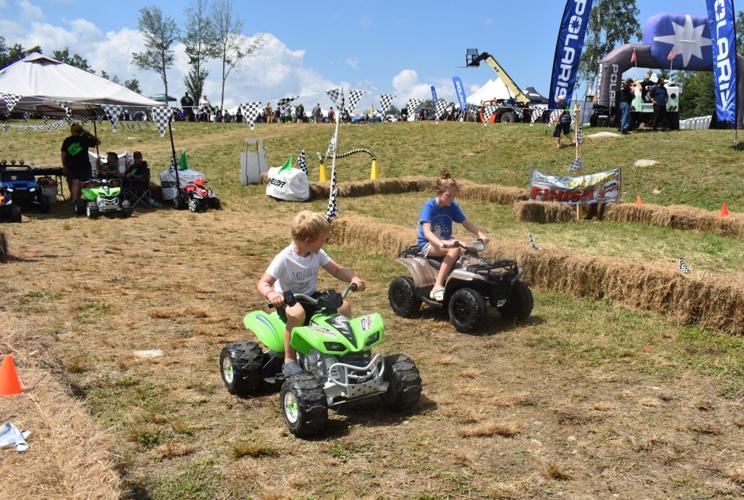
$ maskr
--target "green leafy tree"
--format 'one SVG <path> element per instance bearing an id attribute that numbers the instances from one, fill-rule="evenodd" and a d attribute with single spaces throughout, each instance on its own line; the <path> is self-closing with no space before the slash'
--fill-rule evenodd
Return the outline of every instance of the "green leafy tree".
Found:
<path id="1" fill-rule="evenodd" d="M 596 77 L 600 63 L 604 56 L 618 45 L 630 42 L 632 38 L 640 39 L 642 35 L 640 25 L 637 19 L 639 11 L 636 5 L 636 0 L 596 0 L 590 15 L 585 38 L 585 44 L 579 66 L 579 74 L 581 79 L 588 82 L 593 82 Z"/>
<path id="2" fill-rule="evenodd" d="M 115 75 L 109 75 L 105 70 L 101 70 L 100 73 L 101 73 L 101 77 L 107 80 L 109 80 L 115 83 L 120 84 L 119 76 Z"/>
<path id="3" fill-rule="evenodd" d="M 96 73 L 89 65 L 87 60 L 76 53 L 71 56 L 70 57 L 69 50 L 66 46 L 63 50 L 57 50 L 53 51 L 53 58 L 62 62 L 86 71 L 92 73 Z"/>
<path id="4" fill-rule="evenodd" d="M 26 49 L 19 44 L 14 44 L 11 46 L 6 46 L 5 38 L 0 36 L 0 68 L 3 68 L 12 64 L 22 59 L 31 53 L 35 52 L 42 53 L 42 49 L 39 45 Z"/>
<path id="5" fill-rule="evenodd" d="M 737 52 L 740 54 L 744 54 L 744 10 L 741 10 L 737 13 L 735 26 L 736 36 Z"/>
<path id="6" fill-rule="evenodd" d="M 220 109 L 224 109 L 224 93 L 225 83 L 230 73 L 242 59 L 248 56 L 255 54 L 265 43 L 264 35 L 260 34 L 254 38 L 252 42 L 247 42 L 241 32 L 242 28 L 242 21 L 234 12 L 232 0 L 217 0 L 213 8 L 212 17 L 217 35 L 217 56 L 221 61 L 221 92 Z"/>
<path id="7" fill-rule="evenodd" d="M 189 59 L 190 69 L 184 81 L 188 93 L 198 102 L 203 93 L 203 89 L 208 73 L 204 66 L 207 60 L 217 57 L 219 54 L 217 42 L 217 33 L 213 18 L 207 14 L 208 0 L 196 0 L 194 6 L 187 10 L 187 23 L 185 33 L 181 40 L 185 46 L 185 51 Z"/>
<path id="8" fill-rule="evenodd" d="M 178 39 L 179 33 L 178 27 L 173 19 L 163 15 L 159 7 L 155 6 L 141 8 L 138 22 L 138 26 L 144 37 L 145 51 L 140 53 L 132 53 L 133 63 L 142 69 L 151 69 L 158 73 L 164 85 L 165 95 L 168 95 L 167 69 L 173 66 L 174 58 L 174 53 L 171 45 Z"/>
<path id="9" fill-rule="evenodd" d="M 141 94 L 141 89 L 140 91 L 139 83 L 137 79 L 132 79 L 128 80 L 125 80 L 123 85 L 130 90 L 137 93 Z"/>
<path id="10" fill-rule="evenodd" d="M 683 90 L 680 94 L 679 105 L 681 119 L 714 114 L 716 109 L 713 77 L 713 73 L 709 71 L 700 71 L 696 72 L 679 72 L 678 75 L 679 82 L 682 86 Z"/>

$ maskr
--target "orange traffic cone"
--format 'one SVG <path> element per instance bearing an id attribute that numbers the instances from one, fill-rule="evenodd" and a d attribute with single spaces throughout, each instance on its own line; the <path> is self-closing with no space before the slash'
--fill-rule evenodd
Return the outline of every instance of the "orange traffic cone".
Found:
<path id="1" fill-rule="evenodd" d="M 3 360 L 2 365 L 0 365 L 0 396 L 9 396 L 19 394 L 23 391 L 22 390 L 18 377 L 12 355 L 7 355 Z"/>
<path id="2" fill-rule="evenodd" d="M 643 203 L 643 201 L 640 195 L 637 195 L 635 204 L 638 205 L 642 205 Z"/>
<path id="3" fill-rule="evenodd" d="M 722 204 L 720 212 L 721 217 L 725 217 L 729 216 L 729 210 L 728 210 L 726 202 L 724 201 Z"/>

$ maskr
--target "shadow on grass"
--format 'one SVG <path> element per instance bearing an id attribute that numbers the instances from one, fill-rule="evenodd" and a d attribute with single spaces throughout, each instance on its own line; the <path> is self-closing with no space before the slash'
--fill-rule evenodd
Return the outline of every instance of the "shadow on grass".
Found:
<path id="1" fill-rule="evenodd" d="M 531 316 L 523 320 L 509 320 L 505 319 L 493 308 L 488 308 L 488 313 L 483 325 L 477 331 L 469 333 L 457 331 L 450 321 L 448 313 L 445 309 L 424 308 L 421 312 L 419 318 L 423 320 L 430 320 L 440 322 L 442 327 L 449 326 L 453 333 L 464 335 L 483 336 L 491 336 L 507 332 L 525 326 L 534 326 L 546 323 L 545 319 L 539 316 Z"/>

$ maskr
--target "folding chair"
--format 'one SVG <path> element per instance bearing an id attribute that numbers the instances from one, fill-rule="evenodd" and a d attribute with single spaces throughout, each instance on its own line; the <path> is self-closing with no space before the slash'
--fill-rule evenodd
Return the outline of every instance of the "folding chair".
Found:
<path id="1" fill-rule="evenodd" d="M 144 179 L 123 178 L 123 195 L 126 200 L 128 200 L 133 208 L 140 206 L 147 208 L 152 208 L 150 201 L 152 197 L 148 172 Z"/>

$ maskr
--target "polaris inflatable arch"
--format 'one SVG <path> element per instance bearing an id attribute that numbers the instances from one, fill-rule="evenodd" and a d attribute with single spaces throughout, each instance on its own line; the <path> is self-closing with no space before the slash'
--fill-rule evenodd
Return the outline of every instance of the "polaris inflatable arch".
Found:
<path id="1" fill-rule="evenodd" d="M 649 19 L 644 26 L 642 44 L 628 44 L 615 48 L 603 58 L 599 72 L 597 105 L 605 107 L 613 114 L 619 115 L 617 110 L 624 72 L 633 67 L 656 69 L 667 69 L 693 71 L 713 71 L 713 65 L 711 43 L 707 16 L 684 14 L 657 14 Z M 744 57 L 737 55 L 737 121 L 739 130 L 744 128 Z M 669 55 L 673 50 L 674 58 L 670 62 Z"/>

